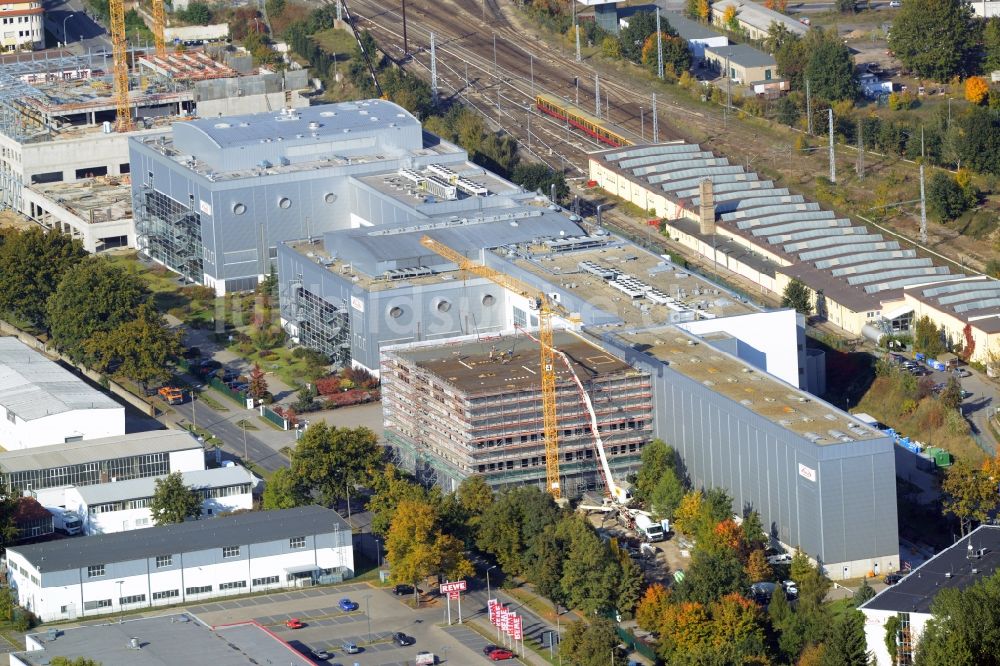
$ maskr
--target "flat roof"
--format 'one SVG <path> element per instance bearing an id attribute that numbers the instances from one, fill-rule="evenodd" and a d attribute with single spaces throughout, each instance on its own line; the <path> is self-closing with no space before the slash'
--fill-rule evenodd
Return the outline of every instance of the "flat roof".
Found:
<path id="1" fill-rule="evenodd" d="M 39 352 L 32 349 L 16 338 L 0 336 L 0 404 L 23 420 L 28 421 L 75 410 L 106 409 L 124 409 L 122 405 L 103 393 L 91 387 L 85 382 Z"/>
<path id="2" fill-rule="evenodd" d="M 0 472 L 7 473 L 49 469 L 140 455 L 205 448 L 190 432 L 183 430 L 167 429 L 112 436 L 103 438 L 35 447 L 28 449 L 0 452 Z"/>
<path id="3" fill-rule="evenodd" d="M 153 497 L 156 489 L 156 482 L 165 479 L 166 475 L 159 475 L 77 487 L 77 491 L 88 506 L 132 499 Z M 183 472 L 181 474 L 184 485 L 198 490 L 236 485 L 246 483 L 253 483 L 254 476 L 241 466 L 231 466 Z"/>
<path id="4" fill-rule="evenodd" d="M 436 376 L 445 383 L 470 397 L 518 391 L 540 390 L 539 357 L 539 345 L 525 334 L 507 334 L 452 343 L 429 344 L 421 343 L 385 348 L 383 352 L 399 357 Z M 554 346 L 567 355 L 578 377 L 584 383 L 608 376 L 639 372 L 627 363 L 603 349 L 568 331 L 556 330 L 553 339 Z M 574 382 L 563 361 L 556 359 L 557 382 L 566 383 Z"/>
<path id="5" fill-rule="evenodd" d="M 752 67 L 771 66 L 776 65 L 775 59 L 770 55 L 747 45 L 741 44 L 731 44 L 731 45 L 715 47 L 706 47 L 706 51 L 714 54 L 723 59 L 728 57 L 731 62 L 746 67 Z"/>
<path id="6" fill-rule="evenodd" d="M 733 5 L 737 8 L 738 18 L 765 32 L 769 30 L 771 23 L 783 24 L 792 33 L 802 36 L 810 29 L 805 25 L 791 17 L 756 3 L 745 0 L 721 0 L 713 5 L 713 12 L 717 11 L 722 13 L 728 5 Z"/>
<path id="7" fill-rule="evenodd" d="M 254 512 L 108 534 L 97 535 L 76 539 L 68 539 L 8 548 L 8 552 L 17 552 L 36 568 L 44 562 L 44 571 L 58 571 L 73 570 L 91 565 L 129 561 L 169 554 L 267 542 L 304 535 L 330 533 L 336 529 L 350 531 L 350 526 L 336 511 L 315 505 L 289 509 Z"/>
<path id="8" fill-rule="evenodd" d="M 1000 566 L 1000 526 L 982 525 L 906 575 L 900 582 L 888 587 L 861 606 L 860 610 L 920 613 L 929 614 L 934 598 L 944 589 L 962 590 L 995 574 Z"/>
<path id="9" fill-rule="evenodd" d="M 254 664 L 304 665 L 313 663 L 265 628 L 251 622 L 211 628 L 189 614 L 181 613 L 57 629 L 57 638 L 50 639 L 47 631 L 30 634 L 31 639 L 43 646 L 42 650 L 15 652 L 15 656 L 22 662 L 31 666 L 45 666 L 56 655 L 72 660 L 83 657 L 107 666 L 173 666 L 177 664 L 211 664 L 215 666 L 243 666 Z M 130 648 L 130 640 L 137 638 L 142 649 Z"/>
<path id="10" fill-rule="evenodd" d="M 128 219 L 132 217 L 131 185 L 129 179 L 103 176 L 90 179 L 71 182 L 61 182 L 38 184 L 32 184 L 29 189 L 43 196 L 88 223 L 102 223 Z"/>
<path id="11" fill-rule="evenodd" d="M 620 341 L 667 364 L 670 369 L 679 373 L 780 426 L 818 445 L 826 445 L 881 438 L 885 436 L 849 414 L 734 357 L 708 344 L 698 337 L 674 326 L 620 332 L 614 334 Z"/>
<path id="12" fill-rule="evenodd" d="M 681 38 L 685 39 L 686 41 L 717 38 L 726 36 L 719 32 L 710 28 L 705 24 L 690 19 L 677 12 L 671 12 L 661 12 L 661 19 L 665 19 Z"/>
<path id="13" fill-rule="evenodd" d="M 505 256 L 503 258 L 539 278 L 557 286 L 597 307 L 616 315 L 630 327 L 647 325 L 651 322 L 677 321 L 730 316 L 758 311 L 754 307 L 738 300 L 723 288 L 629 242 L 612 236 L 607 246 L 563 252 L 554 252 L 545 245 L 534 245 L 527 249 L 530 258 Z M 656 293 L 645 292 L 635 298 L 612 285 L 635 279 Z M 614 280 L 606 279 L 593 272 L 596 268 L 600 272 L 613 272 L 619 276 Z"/>

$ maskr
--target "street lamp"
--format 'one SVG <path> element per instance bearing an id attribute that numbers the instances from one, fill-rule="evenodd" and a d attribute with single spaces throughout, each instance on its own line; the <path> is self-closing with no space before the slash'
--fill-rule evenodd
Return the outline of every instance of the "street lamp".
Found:
<path id="1" fill-rule="evenodd" d="M 486 574 L 488 591 L 488 600 L 492 598 L 491 594 L 490 579 L 489 572 L 493 569 L 498 565 L 493 565 L 486 570 Z"/>
<path id="2" fill-rule="evenodd" d="M 123 580 L 116 581 L 119 588 L 119 612 L 120 610 L 119 619 L 119 624 L 123 624 L 123 598 L 122 587 L 125 581 Z"/>
<path id="3" fill-rule="evenodd" d="M 76 15 L 72 13 L 64 18 L 63 25 L 63 40 L 64 46 L 68 44 L 68 37 L 66 24 L 69 19 L 74 17 Z"/>
<path id="4" fill-rule="evenodd" d="M 378 569 L 381 570 L 381 543 L 379 537 L 375 535 L 374 539 L 376 543 L 377 549 L 377 559 Z"/>
<path id="5" fill-rule="evenodd" d="M 366 609 L 366 613 L 368 624 L 368 641 L 370 645 L 372 641 L 371 620 L 369 605 L 369 601 L 372 595 L 367 595 L 364 597 Z"/>

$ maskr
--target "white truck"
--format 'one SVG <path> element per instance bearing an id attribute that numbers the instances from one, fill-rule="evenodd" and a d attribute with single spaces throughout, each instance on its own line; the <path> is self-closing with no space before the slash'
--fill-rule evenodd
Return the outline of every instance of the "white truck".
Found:
<path id="1" fill-rule="evenodd" d="M 75 511 L 67 510 L 63 507 L 46 507 L 53 516 L 53 526 L 55 530 L 71 536 L 80 534 L 82 531 L 82 521 L 79 515 Z"/>
<path id="2" fill-rule="evenodd" d="M 647 542 L 656 542 L 664 540 L 669 525 L 669 521 L 655 521 L 649 516 L 641 512 L 635 512 L 634 515 L 635 528 L 643 537 Z M 667 528 L 664 527 L 664 522 L 667 522 Z"/>

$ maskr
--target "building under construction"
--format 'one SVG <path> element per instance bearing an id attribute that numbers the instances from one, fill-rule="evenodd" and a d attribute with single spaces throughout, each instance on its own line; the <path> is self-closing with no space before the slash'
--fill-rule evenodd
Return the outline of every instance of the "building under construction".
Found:
<path id="1" fill-rule="evenodd" d="M 405 467 L 427 482 L 436 482 L 449 491 L 470 475 L 481 474 L 492 487 L 534 484 L 544 489 L 546 478 L 545 450 L 538 343 L 524 333 L 487 337 L 467 336 L 443 342 L 422 342 L 383 348 L 382 366 L 385 437 Z M 619 482 L 638 469 L 642 447 L 652 438 L 651 376 L 568 331 L 556 331 L 554 345 L 566 355 L 593 404 L 610 467 Z M 576 497 L 584 491 L 604 488 L 589 413 L 570 371 L 562 361 L 557 361 L 557 412 L 559 428 L 559 472 L 563 496 Z"/>
<path id="2" fill-rule="evenodd" d="M 304 106 L 309 102 L 296 92 L 308 85 L 306 71 L 279 73 L 254 72 L 247 76 L 237 76 L 235 70 L 199 51 L 160 57 L 135 49 L 129 50 L 129 106 L 136 128 L 128 132 L 113 132 L 117 111 L 112 75 L 112 55 L 103 51 L 74 56 L 69 50 L 0 56 L 0 208 L 9 207 L 28 214 L 28 206 L 23 197 L 23 189 L 33 184 L 75 181 L 100 176 L 118 176 L 129 173 L 128 136 L 163 133 L 171 122 L 200 115 L 214 116 L 231 112 L 235 106 L 245 111 L 279 109 L 288 106 Z"/>

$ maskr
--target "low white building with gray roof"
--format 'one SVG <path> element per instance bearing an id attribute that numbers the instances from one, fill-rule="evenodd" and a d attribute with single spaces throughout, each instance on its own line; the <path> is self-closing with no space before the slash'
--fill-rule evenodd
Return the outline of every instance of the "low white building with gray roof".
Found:
<path id="1" fill-rule="evenodd" d="M 163 606 L 300 585 L 303 581 L 326 584 L 355 576 L 351 527 L 336 511 L 314 505 L 284 510 L 251 512 L 218 518 L 82 538 L 63 539 L 7 549 L 8 577 L 19 605 L 32 611 L 44 622 L 75 619 L 150 607 Z"/>
<path id="2" fill-rule="evenodd" d="M 164 480 L 165 474 L 106 483 L 45 489 L 35 493 L 39 502 L 56 515 L 61 510 L 74 512 L 81 518 L 83 534 L 90 536 L 151 527 L 155 524 L 150 507 L 155 494 L 157 481 Z M 197 491 L 202 497 L 201 518 L 209 518 L 222 513 L 253 509 L 253 490 L 259 480 L 243 467 L 234 465 L 200 470 L 180 472 L 184 485 Z"/>
<path id="3" fill-rule="evenodd" d="M 791 17 L 749 0 L 720 0 L 711 4 L 712 22 L 717 25 L 725 27 L 725 17 L 728 7 L 734 7 L 736 22 L 750 40 L 762 40 L 767 37 L 772 25 L 777 24 L 782 26 L 794 35 L 804 36 L 809 29 L 806 25 Z"/>
<path id="4" fill-rule="evenodd" d="M 0 337 L 0 411 L 5 418 L 0 418 L 0 447 L 9 451 L 48 445 L 125 434 L 125 413 L 122 405 L 35 350 L 13 337 Z"/>

